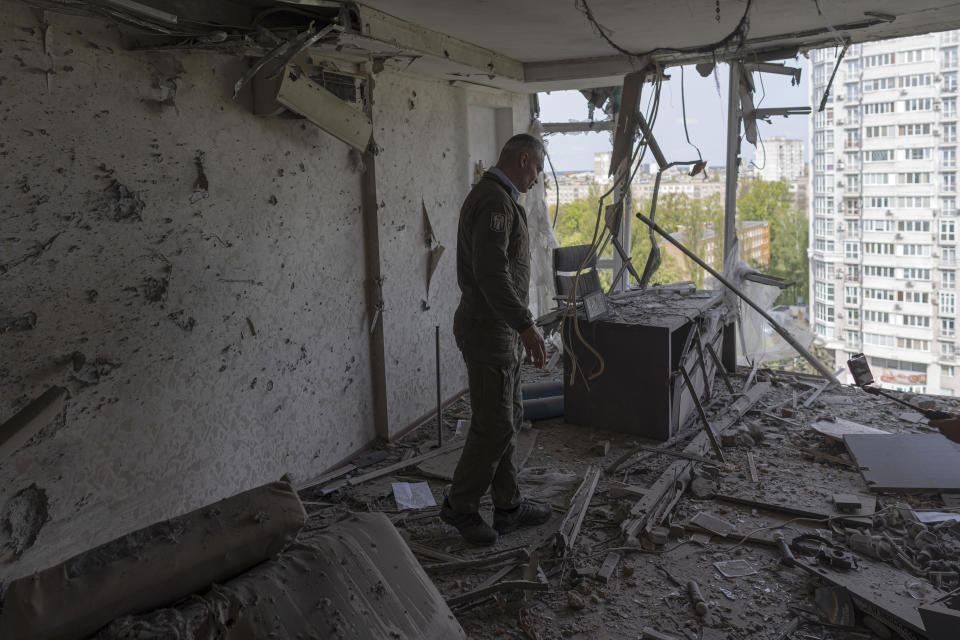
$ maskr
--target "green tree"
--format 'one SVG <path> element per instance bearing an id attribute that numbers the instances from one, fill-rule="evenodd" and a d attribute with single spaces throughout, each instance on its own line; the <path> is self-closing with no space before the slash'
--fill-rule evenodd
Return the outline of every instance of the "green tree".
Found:
<path id="1" fill-rule="evenodd" d="M 579 199 L 571 203 L 561 204 L 555 229 L 555 234 L 561 246 L 588 244 L 592 243 L 596 220 L 598 199 L 601 193 L 597 186 L 591 186 L 589 194 L 586 198 Z"/>
<path id="2" fill-rule="evenodd" d="M 555 234 L 561 246 L 589 244 L 593 241 L 597 222 L 598 200 L 602 192 L 599 187 L 591 187 L 588 197 L 560 206 Z M 649 251 L 650 246 L 643 223 L 633 217 L 632 222 L 632 237 L 630 253 L 638 273 L 642 273 Z M 662 284 L 676 282 L 684 279 L 682 270 L 671 255 L 662 254 L 660 267 L 651 279 L 651 283 Z M 606 288 L 610 286 L 614 274 L 608 269 L 602 269 L 599 274 L 602 285 Z M 614 249 L 612 243 L 608 243 L 601 257 L 608 258 L 613 256 Z M 604 208 L 613 201 L 609 196 L 604 202 Z"/>
<path id="3" fill-rule="evenodd" d="M 808 236 L 806 215 L 795 207 L 793 197 L 786 183 L 752 180 L 740 185 L 738 196 L 738 226 L 749 219 L 767 222 L 770 228 L 770 264 L 764 271 L 796 283 L 781 293 L 777 303 L 792 304 L 807 290 L 808 274 L 806 251 Z M 718 269 L 723 262 L 723 195 L 718 193 L 705 198 L 692 198 L 684 194 L 668 193 L 659 195 L 655 219 L 656 223 L 669 233 L 682 232 L 682 244 Z M 593 187 L 589 197 L 561 206 L 556 232 L 560 245 L 588 244 L 592 241 L 597 219 L 597 200 L 601 189 Z M 705 271 L 691 259 L 684 256 L 681 264 L 664 249 L 668 242 L 657 236 L 658 244 L 661 248 L 661 265 L 652 278 L 651 283 L 668 283 L 691 279 L 698 288 L 703 286 Z M 631 215 L 631 255 L 637 270 L 641 274 L 650 253 L 650 232 L 645 224 Z M 651 205 L 648 201 L 634 203 L 634 209 L 648 213 Z M 601 271 L 601 279 L 606 287 L 613 276 L 609 271 Z M 612 247 L 609 243 L 603 257 L 612 256 Z M 711 256 L 707 250 L 711 243 L 716 253 Z M 763 265 L 750 265 L 759 268 Z"/>
<path id="4" fill-rule="evenodd" d="M 808 270 L 807 255 L 808 231 L 806 214 L 796 208 L 793 197 L 786 182 L 776 181 L 751 180 L 741 185 L 737 201 L 738 217 L 740 221 L 759 220 L 768 222 L 770 227 L 770 265 L 765 271 L 795 284 L 781 293 L 776 301 L 782 304 L 795 304 L 798 296 L 804 295 L 808 285 Z"/>
<path id="5" fill-rule="evenodd" d="M 694 198 L 678 193 L 670 193 L 659 196 L 654 221 L 668 233 L 682 232 L 681 244 L 704 259 L 712 228 L 713 233 L 720 231 L 716 247 L 722 247 L 722 206 L 719 194 L 705 198 Z M 668 245 L 668 241 L 658 237 L 663 262 L 652 282 L 675 282 L 690 278 L 698 288 L 703 286 L 705 271 L 691 259 L 683 256 L 683 269 L 670 254 L 662 249 Z M 644 223 L 635 219 L 632 234 L 635 255 L 648 255 L 650 246 L 650 230 Z M 640 204 L 639 211 L 650 212 L 650 200 Z"/>

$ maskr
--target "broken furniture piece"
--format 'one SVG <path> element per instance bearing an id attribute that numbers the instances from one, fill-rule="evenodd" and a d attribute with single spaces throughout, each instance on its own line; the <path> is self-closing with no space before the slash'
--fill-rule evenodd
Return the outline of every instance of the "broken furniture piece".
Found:
<path id="1" fill-rule="evenodd" d="M 13 581 L 7 586 L 0 615 L 0 638 L 84 638 L 117 617 L 152 610 L 231 578 L 253 566 L 275 556 L 290 543 L 305 524 L 306 515 L 298 496 L 287 482 L 275 482 L 231 497 L 181 516 L 152 525 L 80 554 L 46 570 Z"/>
<path id="2" fill-rule="evenodd" d="M 639 544 L 639 538 L 644 535 L 649 535 L 653 528 L 659 526 L 674 508 L 691 482 L 693 473 L 693 461 L 678 460 L 667 467 L 639 500 L 631 507 L 630 516 L 622 521 L 620 526 L 626 544 L 633 545 Z M 735 400 L 714 422 L 717 432 L 722 435 L 725 430 L 731 427 L 765 395 L 772 388 L 769 382 L 763 382 L 752 387 Z M 683 451 L 695 455 L 701 455 L 706 452 L 709 442 L 707 435 L 701 431 L 687 445 Z"/>
<path id="3" fill-rule="evenodd" d="M 570 506 L 555 535 L 554 548 L 557 555 L 565 556 L 574 546 L 582 524 L 598 483 L 601 469 L 592 465 L 585 473 L 583 481 L 571 499 Z"/>
<path id="4" fill-rule="evenodd" d="M 900 637 L 908 639 L 918 639 L 928 637 L 922 616 L 922 608 L 917 608 L 921 603 L 904 586 L 912 577 L 903 571 L 878 562 L 861 562 L 856 571 L 839 570 L 822 564 L 811 564 L 798 558 L 798 566 L 807 572 L 818 576 L 830 585 L 841 588 L 847 592 L 855 608 L 863 614 L 873 617 Z M 940 589 L 927 585 L 924 591 L 928 593 L 923 599 L 929 602 L 945 595 Z M 879 589 L 878 585 L 898 585 L 899 588 Z"/>
<path id="5" fill-rule="evenodd" d="M 123 638 L 122 631 L 143 628 L 160 631 L 156 637 L 214 637 L 224 640 L 241 640 L 253 638 L 349 638 L 353 640 L 381 640 L 385 638 L 411 638 L 435 640 L 466 638 L 463 630 L 437 590 L 388 518 L 383 513 L 364 513 L 350 516 L 324 530 L 307 532 L 275 559 L 264 562 L 201 596 L 186 600 L 175 607 L 115 621 L 104 636 Z"/>
<path id="6" fill-rule="evenodd" d="M 866 484 L 874 491 L 960 491 L 960 445 L 939 434 L 850 434 L 843 437 L 848 451 L 860 469 Z"/>
<path id="7" fill-rule="evenodd" d="M 573 424 L 628 433 L 647 438 L 663 441 L 674 435 L 695 411 L 691 390 L 699 398 L 707 397 L 714 381 L 716 364 L 709 356 L 709 346 L 719 349 L 721 318 L 727 314 L 720 292 L 696 291 L 686 294 L 665 287 L 633 291 L 621 298 L 611 298 L 612 311 L 608 317 L 592 322 L 580 317 L 578 333 L 574 322 L 565 322 L 562 328 L 567 349 L 564 355 L 564 407 L 566 420 Z M 694 389 L 690 389 L 679 372 L 682 367 L 689 373 Z M 591 349 L 601 354 L 601 362 Z"/>

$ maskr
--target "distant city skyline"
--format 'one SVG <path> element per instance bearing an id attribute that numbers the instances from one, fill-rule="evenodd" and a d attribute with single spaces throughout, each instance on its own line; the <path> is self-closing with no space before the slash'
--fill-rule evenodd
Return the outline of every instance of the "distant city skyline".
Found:
<path id="1" fill-rule="evenodd" d="M 688 131 L 691 142 L 699 147 L 703 157 L 711 167 L 725 167 L 726 114 L 728 73 L 727 64 L 718 64 L 715 73 L 704 78 L 691 66 L 684 67 L 683 77 Z M 678 66 L 666 70 L 670 78 L 662 84 L 659 113 L 654 126 L 654 133 L 668 160 L 697 159 L 697 152 L 686 140 L 683 125 L 683 101 L 681 97 L 681 71 Z M 597 132 L 585 134 L 553 134 L 546 137 L 549 154 L 557 171 L 592 171 L 594 152 L 610 151 L 610 132 Z M 791 86 L 791 77 L 774 74 L 753 74 L 756 86 L 755 103 L 763 108 L 809 106 L 808 60 L 803 56 L 783 61 L 789 66 L 802 69 L 800 85 Z M 563 122 L 589 119 L 586 99 L 577 91 L 556 91 L 539 94 L 541 122 Z M 773 117 L 771 123 L 758 122 L 761 140 L 777 137 L 804 140 L 804 161 L 810 161 L 807 147 L 809 116 Z M 764 156 L 759 143 L 756 155 L 753 146 L 742 140 L 741 157 L 743 165 L 756 159 L 757 166 L 764 166 Z M 650 85 L 645 85 L 641 99 L 646 110 L 647 100 L 651 96 Z M 597 109 L 595 119 L 604 119 L 606 115 Z"/>

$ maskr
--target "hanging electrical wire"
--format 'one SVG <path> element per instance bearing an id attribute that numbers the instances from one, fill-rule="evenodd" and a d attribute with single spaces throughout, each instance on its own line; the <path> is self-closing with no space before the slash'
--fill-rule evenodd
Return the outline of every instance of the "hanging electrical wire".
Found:
<path id="1" fill-rule="evenodd" d="M 561 341 L 571 363 L 570 385 L 575 384 L 577 371 L 581 372 L 584 381 L 589 391 L 589 382 L 601 375 L 605 369 L 605 361 L 601 353 L 595 349 L 583 335 L 579 325 L 579 315 L 576 311 L 576 300 L 579 289 L 580 276 L 589 261 L 595 256 L 599 258 L 598 251 L 612 232 L 608 225 L 601 226 L 605 199 L 625 183 L 625 188 L 629 189 L 649 145 L 644 138 L 640 138 L 623 171 L 618 168 L 612 187 L 599 196 L 593 236 L 590 246 L 577 270 L 573 285 L 569 293 L 561 320 Z M 564 328 L 570 320 L 571 313 L 574 332 L 579 340 L 598 360 L 598 369 L 587 376 L 578 363 L 576 355 L 568 341 Z M 658 116 L 662 84 L 661 66 L 655 62 L 655 72 L 654 91 L 648 102 L 647 122 L 651 131 Z M 622 199 L 615 204 L 622 205 Z"/>
<path id="2" fill-rule="evenodd" d="M 586 0 L 575 0 L 575 7 L 585 15 L 597 33 L 613 48 L 619 52 L 630 57 L 634 57 L 634 54 L 614 42 L 609 35 L 612 31 L 599 23 L 594 16 L 592 11 Z"/>
<path id="3" fill-rule="evenodd" d="M 552 223 L 552 227 L 555 231 L 559 213 L 559 185 L 556 172 L 549 154 L 546 150 L 546 145 L 544 145 L 545 154 L 552 174 L 555 188 L 556 199 L 555 206 L 555 210 Z"/>
<path id="4" fill-rule="evenodd" d="M 613 48 L 619 52 L 632 58 L 639 58 L 645 56 L 651 56 L 661 53 L 697 53 L 714 52 L 725 47 L 732 42 L 739 38 L 738 48 L 742 46 L 746 39 L 746 35 L 749 30 L 749 16 L 754 0 L 747 0 L 746 7 L 737 25 L 728 35 L 713 43 L 683 48 L 660 47 L 643 52 L 631 52 L 615 42 L 614 42 L 609 34 L 613 32 L 599 23 L 595 17 L 586 0 L 575 0 L 574 4 L 576 9 L 585 15 L 587 19 L 603 39 Z"/>

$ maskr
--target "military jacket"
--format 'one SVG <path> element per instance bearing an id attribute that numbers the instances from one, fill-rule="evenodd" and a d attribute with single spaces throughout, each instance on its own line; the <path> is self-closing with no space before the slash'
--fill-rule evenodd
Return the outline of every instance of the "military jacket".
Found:
<path id="1" fill-rule="evenodd" d="M 457 275 L 462 297 L 454 318 L 454 334 L 458 345 L 469 357 L 490 362 L 509 362 L 518 356 L 518 334 L 533 325 L 533 317 L 528 308 L 530 269 L 529 245 L 526 212 L 513 198 L 509 187 L 491 172 L 486 172 L 464 201 L 460 211 L 457 245 Z"/>

